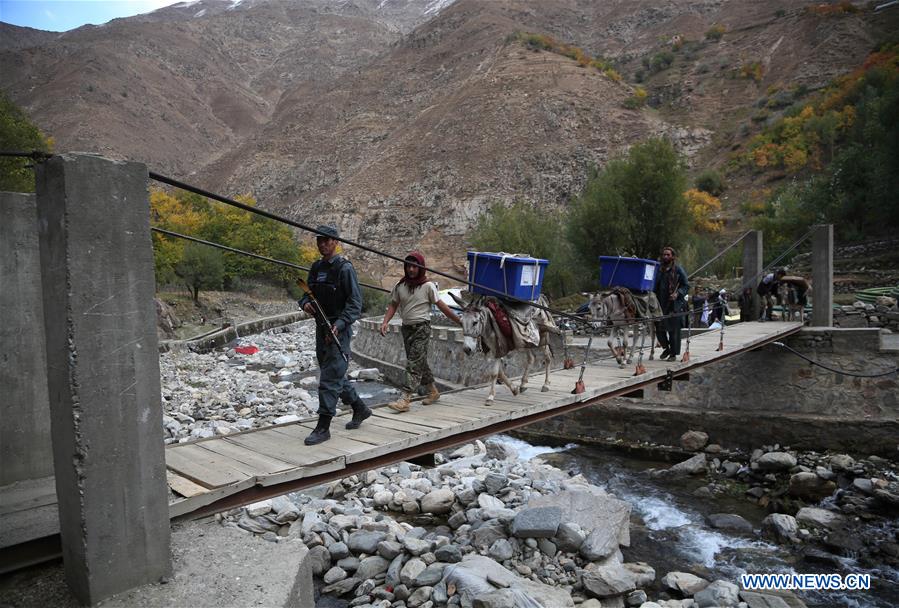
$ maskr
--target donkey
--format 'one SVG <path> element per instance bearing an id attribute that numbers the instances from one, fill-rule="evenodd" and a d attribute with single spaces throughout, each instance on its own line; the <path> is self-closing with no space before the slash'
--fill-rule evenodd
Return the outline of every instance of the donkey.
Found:
<path id="1" fill-rule="evenodd" d="M 493 367 L 489 393 L 484 404 L 490 406 L 494 402 L 496 382 L 498 378 L 515 396 L 527 390 L 529 368 L 536 360 L 538 350 L 542 352 L 545 376 L 541 391 L 545 392 L 549 390 L 552 355 L 548 340 L 548 333 L 561 333 L 551 315 L 543 309 L 536 308 L 527 324 L 528 334 L 532 336 L 539 336 L 536 346 L 525 346 L 526 358 L 520 384 L 516 389 L 503 370 L 503 358 L 510 352 L 522 348 L 502 334 L 494 317 L 488 306 L 488 298 L 483 296 L 475 296 L 468 304 L 451 292 L 450 294 L 462 310 L 460 317 L 462 323 L 464 339 L 463 349 L 467 356 L 480 351 L 493 357 Z M 544 294 L 536 302 L 545 308 L 549 304 Z"/>
<path id="2" fill-rule="evenodd" d="M 784 313 L 783 320 L 788 321 L 793 321 L 797 320 L 801 323 L 804 323 L 804 312 L 805 306 L 808 300 L 808 296 L 811 292 L 811 287 L 806 280 L 799 277 L 783 277 L 778 283 L 778 295 L 783 306 Z"/>
<path id="3" fill-rule="evenodd" d="M 619 367 L 632 363 L 636 348 L 638 333 L 641 341 L 640 361 L 637 366 L 637 376 L 645 370 L 642 366 L 642 350 L 648 330 L 651 345 L 649 359 L 654 360 L 656 332 L 652 318 L 661 314 L 661 308 L 655 294 L 650 292 L 644 296 L 637 296 L 626 290 L 617 288 L 611 291 L 594 294 L 589 303 L 591 319 L 610 325 L 610 337 L 607 344 Z M 633 326 L 631 350 L 629 355 L 627 345 L 627 326 Z"/>

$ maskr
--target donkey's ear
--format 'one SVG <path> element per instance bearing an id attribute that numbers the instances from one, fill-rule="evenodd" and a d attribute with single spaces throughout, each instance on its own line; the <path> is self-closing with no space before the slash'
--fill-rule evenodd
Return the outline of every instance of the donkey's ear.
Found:
<path id="1" fill-rule="evenodd" d="M 448 292 L 451 298 L 456 302 L 459 307 L 463 309 L 467 308 L 467 303 L 464 301 L 453 292 L 451 291 Z"/>

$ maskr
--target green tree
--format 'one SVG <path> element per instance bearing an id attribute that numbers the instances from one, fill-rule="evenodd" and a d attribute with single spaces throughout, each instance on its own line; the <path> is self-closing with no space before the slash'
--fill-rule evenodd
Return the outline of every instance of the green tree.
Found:
<path id="1" fill-rule="evenodd" d="M 681 158 L 666 140 L 652 139 L 632 147 L 625 157 L 610 161 L 602 171 L 591 176 L 582 192 L 571 204 L 567 225 L 568 238 L 583 263 L 595 268 L 598 255 L 631 255 L 654 259 L 664 245 L 680 246 L 685 242 L 690 228 L 691 218 L 687 201 L 684 196 L 687 186 L 686 172 Z"/>
<path id="2" fill-rule="evenodd" d="M 810 225 L 817 223 L 834 223 L 837 238 L 843 241 L 855 241 L 875 235 L 892 233 L 899 229 L 899 207 L 896 203 L 896 194 L 899 190 L 899 53 L 893 49 L 887 56 L 891 61 L 867 71 L 863 81 L 850 80 L 826 99 L 837 98 L 840 104 L 850 102 L 841 109 L 842 114 L 853 117 L 838 134 L 826 115 L 815 115 L 810 106 L 805 112 L 807 119 L 805 133 L 813 134 L 821 145 L 822 159 L 832 161 L 819 171 L 805 170 L 773 194 L 755 224 L 769 234 L 765 244 L 786 245 L 805 233 Z"/>
<path id="3" fill-rule="evenodd" d="M 707 169 L 699 174 L 695 180 L 696 189 L 719 198 L 725 189 L 723 176 L 718 171 L 711 169 Z"/>
<path id="4" fill-rule="evenodd" d="M 191 294 L 194 302 L 198 303 L 200 289 L 212 290 L 221 288 L 224 275 L 222 256 L 219 250 L 201 244 L 190 242 L 184 248 L 183 257 L 175 268 L 175 272 L 184 282 Z"/>
<path id="5" fill-rule="evenodd" d="M 543 283 L 543 291 L 554 297 L 560 297 L 578 289 L 580 283 L 571 261 L 570 248 L 562 237 L 563 225 L 559 217 L 520 200 L 509 206 L 496 203 L 482 216 L 468 239 L 472 246 L 481 251 L 502 251 L 510 253 L 526 253 L 534 257 L 550 260 Z"/>
<path id="6" fill-rule="evenodd" d="M 45 137 L 41 132 L 29 119 L 4 93 L 0 91 L 0 150 L 29 152 L 33 151 L 50 152 L 53 144 L 52 139 Z M 33 161 L 26 158 L 5 157 L 0 159 L 0 191 L 21 192 L 33 192 L 35 188 L 34 172 L 30 167 Z"/>

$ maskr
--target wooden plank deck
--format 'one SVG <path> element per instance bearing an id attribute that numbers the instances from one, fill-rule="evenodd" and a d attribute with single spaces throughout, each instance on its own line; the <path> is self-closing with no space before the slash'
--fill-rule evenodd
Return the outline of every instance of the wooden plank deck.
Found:
<path id="1" fill-rule="evenodd" d="M 484 406 L 489 387 L 483 386 L 444 394 L 437 403 L 427 407 L 417 404 L 410 412 L 398 413 L 379 407 L 360 429 L 350 431 L 343 429 L 351 414 L 345 413 L 335 418 L 331 428 L 332 440 L 317 446 L 304 446 L 303 439 L 314 427 L 314 421 L 304 421 L 223 437 L 167 446 L 166 459 L 173 491 L 184 496 L 170 504 L 173 517 L 211 512 L 319 483 L 472 440 L 477 437 L 507 430 L 661 382 L 671 375 L 676 376 L 779 339 L 802 329 L 799 323 L 742 323 L 726 328 L 723 351 L 717 351 L 720 332 L 707 332 L 691 340 L 691 360 L 685 363 L 643 359 L 647 373 L 633 377 L 633 365 L 622 369 L 609 359 L 589 363 L 584 374 L 585 392 L 579 395 L 570 394 L 581 368 L 552 371 L 549 391 L 541 393 L 542 373 L 532 375 L 526 393 L 513 397 L 506 387 L 497 385 L 494 405 Z M 594 357 L 608 355 L 605 337 L 595 341 Z"/>
<path id="2" fill-rule="evenodd" d="M 541 392 L 543 373 L 532 375 L 527 392 L 513 397 L 505 386 L 497 386 L 495 402 L 490 408 L 483 405 L 489 388 L 482 386 L 444 394 L 438 403 L 426 407 L 417 404 L 411 412 L 400 414 L 386 408 L 375 408 L 373 416 L 354 432 L 343 429 L 351 414 L 340 415 L 332 424 L 332 440 L 317 446 L 304 446 L 303 439 L 314 428 L 314 421 L 303 421 L 231 435 L 166 446 L 168 485 L 179 497 L 169 503 L 172 519 L 197 516 L 295 490 L 442 449 L 567 412 L 665 380 L 670 372 L 674 377 L 784 337 L 801 329 L 799 323 L 745 323 L 727 327 L 722 352 L 717 351 L 719 332 L 708 332 L 692 339 L 690 363 L 643 360 L 648 372 L 635 378 L 632 365 L 622 370 L 610 359 L 590 362 L 584 376 L 586 391 L 578 396 L 570 393 L 579 374 L 579 368 L 552 371 L 549 391 Z M 0 552 L 59 533 L 54 480 L 50 477 L 0 487 Z M 608 355 L 604 338 L 594 341 L 596 358 Z"/>

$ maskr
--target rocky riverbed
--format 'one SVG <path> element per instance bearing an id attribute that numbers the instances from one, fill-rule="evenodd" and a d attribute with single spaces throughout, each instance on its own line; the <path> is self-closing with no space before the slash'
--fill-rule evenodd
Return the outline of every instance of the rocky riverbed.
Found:
<path id="1" fill-rule="evenodd" d="M 899 604 L 899 472 L 894 462 L 875 457 L 853 458 L 844 454 L 801 453 L 779 445 L 763 446 L 749 454 L 710 444 L 705 433 L 691 432 L 682 437 L 681 454 L 695 453 L 676 466 L 621 460 L 577 446 L 530 461 L 527 443 L 510 448 L 510 438 L 466 445 L 455 452 L 438 455 L 438 466 L 427 469 L 405 463 L 354 476 L 304 494 L 290 495 L 220 515 L 221 524 L 238 527 L 269 542 L 298 537 L 309 547 L 323 597 L 333 606 L 403 607 L 463 606 L 703 608 L 707 606 L 801 606 L 804 598 L 810 605 L 882 608 Z M 316 413 L 313 326 L 304 322 L 248 338 L 238 345 L 259 351 L 232 348 L 204 355 L 186 352 L 161 354 L 167 442 L 173 442 L 267 426 Z M 801 597 L 759 598 L 736 587 L 741 572 L 827 572 L 872 574 L 874 589 L 863 593 L 802 593 Z M 396 390 L 378 382 L 376 370 L 353 369 L 359 391 L 371 402 L 383 401 Z"/>
<path id="2" fill-rule="evenodd" d="M 801 508 L 795 517 L 783 513 L 764 516 L 757 504 L 745 509 L 747 519 L 733 512 L 719 513 L 706 509 L 701 526 L 689 507 L 677 508 L 678 499 L 664 491 L 665 484 L 690 491 L 681 494 L 696 501 L 722 493 L 730 498 L 722 502 L 737 511 L 758 499 L 727 492 L 713 461 L 694 456 L 688 465 L 615 473 L 616 479 L 579 465 L 590 462 L 574 448 L 528 461 L 503 439 L 471 444 L 438 459 L 438 466 L 428 469 L 404 463 L 344 479 L 307 494 L 293 494 L 221 515 L 223 525 L 236 526 L 273 542 L 292 537 L 301 539 L 309 548 L 322 595 L 337 599 L 328 606 L 402 607 L 463 606 L 501 607 L 610 606 L 653 608 L 782 605 L 775 600 L 738 589 L 739 574 L 747 572 L 871 572 L 874 594 L 804 594 L 812 606 L 891 606 L 899 586 L 894 563 L 875 552 L 890 550 L 891 523 L 872 506 L 868 516 L 855 518 L 838 511 L 841 501 Z M 836 531 L 859 540 L 853 558 L 845 555 L 845 541 L 836 541 Z M 803 606 L 802 598 L 789 594 L 779 599 L 789 606 Z M 761 454 L 753 462 L 778 460 Z M 866 557 L 857 547 L 871 545 Z M 832 461 L 848 463 L 834 454 Z M 872 530 L 883 532 L 877 540 Z"/>
<path id="3" fill-rule="evenodd" d="M 295 421 L 316 414 L 318 406 L 316 392 L 318 371 L 315 355 L 314 325 L 311 319 L 238 340 L 228 348 L 203 354 L 187 351 L 171 351 L 160 355 L 160 366 L 166 443 L 182 442 Z M 350 376 L 357 383 L 357 390 L 367 402 L 383 400 L 397 391 L 382 383 L 378 370 L 362 369 L 351 363 Z"/>

